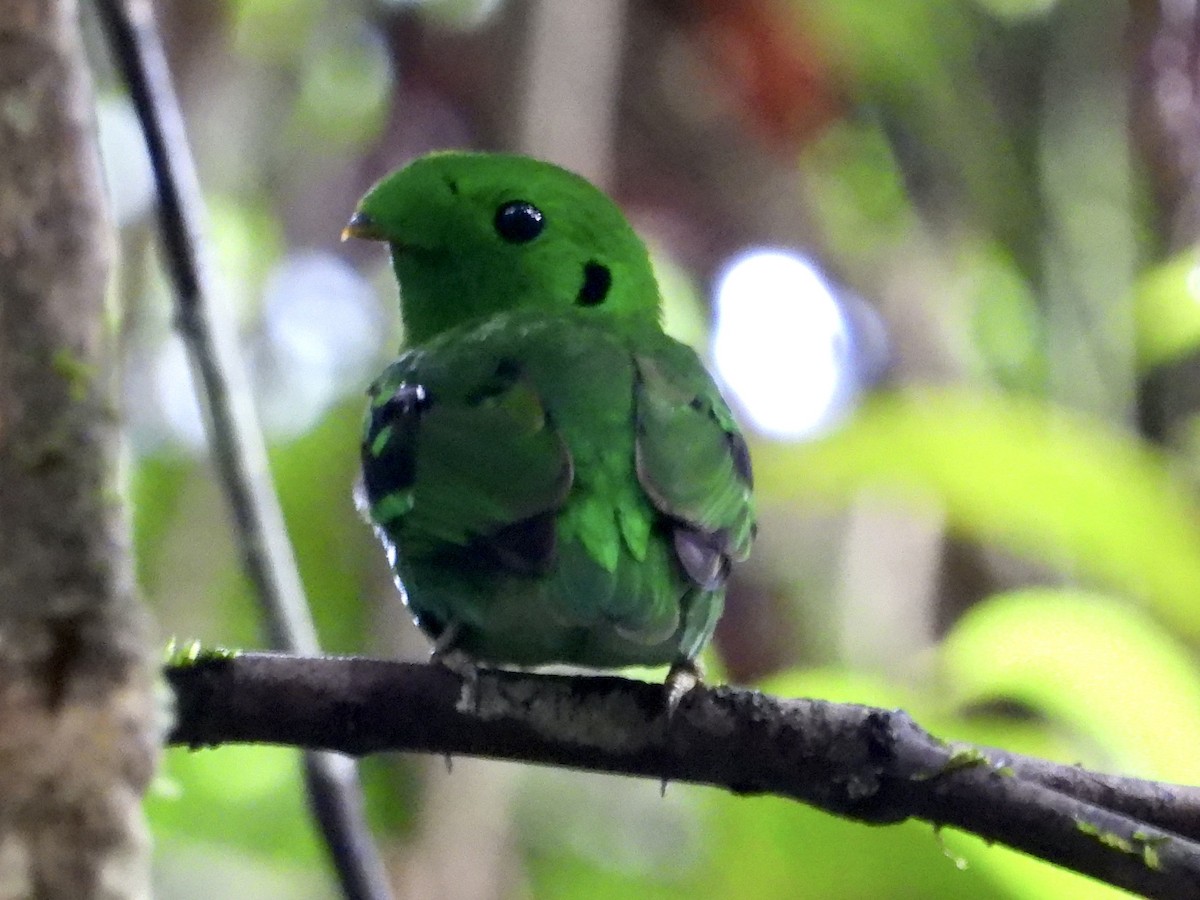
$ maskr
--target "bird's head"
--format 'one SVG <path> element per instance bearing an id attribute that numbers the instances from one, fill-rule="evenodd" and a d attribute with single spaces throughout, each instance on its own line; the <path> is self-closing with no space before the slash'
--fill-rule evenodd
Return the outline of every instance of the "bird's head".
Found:
<path id="1" fill-rule="evenodd" d="M 528 308 L 600 317 L 618 326 L 659 322 L 659 296 L 645 246 L 610 199 L 584 179 L 554 165 L 523 157 L 494 154 L 446 152 L 423 157 L 384 177 L 363 197 L 342 236 L 387 241 L 400 288 L 402 314 L 409 343 L 421 343 L 448 329 L 503 311 Z"/>

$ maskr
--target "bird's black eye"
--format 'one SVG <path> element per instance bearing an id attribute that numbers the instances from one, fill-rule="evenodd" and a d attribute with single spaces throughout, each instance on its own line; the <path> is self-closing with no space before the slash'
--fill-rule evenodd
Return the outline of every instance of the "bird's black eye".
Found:
<path id="1" fill-rule="evenodd" d="M 524 201 L 514 201 L 502 205 L 496 212 L 494 226 L 497 232 L 505 241 L 517 244 L 526 243 L 538 237 L 545 225 L 545 216 L 536 206 Z"/>
<path id="2" fill-rule="evenodd" d="M 584 265 L 584 280 L 577 297 L 577 304 L 584 306 L 594 306 L 603 302 L 606 298 L 612 283 L 611 271 L 605 266 L 593 260 Z"/>

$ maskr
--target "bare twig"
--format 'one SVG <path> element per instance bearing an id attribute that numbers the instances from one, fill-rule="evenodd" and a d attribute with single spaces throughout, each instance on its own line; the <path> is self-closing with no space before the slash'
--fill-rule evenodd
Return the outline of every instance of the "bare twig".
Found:
<path id="1" fill-rule="evenodd" d="M 144 0 L 97 0 L 97 7 L 142 124 L 157 186 L 161 230 L 169 273 L 175 284 L 178 308 L 177 322 L 202 390 L 216 465 L 234 518 L 245 569 L 261 605 L 272 645 L 291 652 L 313 654 L 320 649 L 268 469 L 266 451 L 252 402 L 247 372 L 237 349 L 229 318 L 215 302 L 215 276 L 203 253 L 203 201 L 168 68 L 149 3 Z M 330 754 L 310 752 L 304 756 L 310 804 L 332 855 L 345 895 L 352 898 L 388 898 L 390 894 L 385 871 L 370 838 L 363 813 L 361 791 L 353 763 Z"/>
<path id="2" fill-rule="evenodd" d="M 713 785 L 741 794 L 777 794 L 867 823 L 890 824 L 912 817 L 968 831 L 1127 889 L 1158 897 L 1200 897 L 1200 846 L 1193 821 L 1187 837 L 1161 825 L 1184 822 L 1198 809 L 1197 790 L 1101 776 L 1073 767 L 946 743 L 924 732 L 906 713 L 816 700 L 785 700 L 733 688 L 700 688 L 688 693 L 668 723 L 660 686 L 613 677 L 568 677 L 481 670 L 471 686 L 445 667 L 353 658 L 303 658 L 243 653 L 228 657 L 203 657 L 167 669 L 179 703 L 179 716 L 171 741 L 197 747 L 232 742 L 269 743 L 334 750 L 355 755 L 394 750 L 482 756 Z M 1179 809 L 1163 813 L 1176 794 Z"/>

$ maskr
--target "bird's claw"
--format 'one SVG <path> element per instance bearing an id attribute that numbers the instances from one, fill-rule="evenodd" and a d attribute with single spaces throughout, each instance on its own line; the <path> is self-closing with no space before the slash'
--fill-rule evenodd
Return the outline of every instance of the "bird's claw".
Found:
<path id="1" fill-rule="evenodd" d="M 472 658 L 462 651 L 454 648 L 463 628 L 459 623 L 455 622 L 447 626 L 435 641 L 431 653 L 431 663 L 440 665 L 456 675 L 462 680 L 463 687 L 462 704 L 479 711 L 479 694 L 478 690 L 479 674 L 478 667 Z"/>
<path id="2" fill-rule="evenodd" d="M 681 660 L 673 664 L 664 683 L 666 705 L 668 722 L 673 717 L 682 700 L 689 692 L 703 683 L 703 671 L 698 662 L 694 660 Z"/>

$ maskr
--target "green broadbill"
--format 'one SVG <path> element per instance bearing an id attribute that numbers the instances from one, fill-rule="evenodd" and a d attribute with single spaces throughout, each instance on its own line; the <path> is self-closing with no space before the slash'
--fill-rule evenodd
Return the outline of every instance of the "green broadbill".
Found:
<path id="1" fill-rule="evenodd" d="M 384 178 L 364 196 L 343 235 L 387 241 L 399 286 L 407 349 L 372 385 L 362 450 L 364 505 L 386 547 L 413 616 L 440 651 L 460 650 L 478 662 L 524 665 L 566 663 L 603 668 L 633 665 L 690 664 L 709 640 L 721 611 L 730 562 L 746 557 L 755 531 L 748 452 L 731 413 L 694 351 L 663 334 L 659 292 L 645 247 L 612 201 L 585 180 L 550 164 L 515 156 L 442 152 L 427 156 Z"/>

